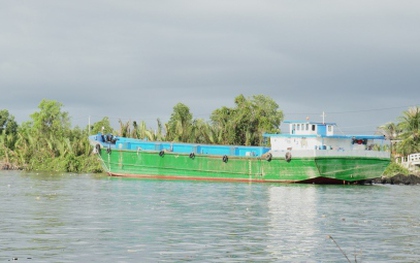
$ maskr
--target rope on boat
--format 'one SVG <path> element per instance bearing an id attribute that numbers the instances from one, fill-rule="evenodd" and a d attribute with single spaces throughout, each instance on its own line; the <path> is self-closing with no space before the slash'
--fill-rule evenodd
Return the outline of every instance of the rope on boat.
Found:
<path id="1" fill-rule="evenodd" d="M 289 152 L 288 151 L 285 155 L 285 160 L 288 162 L 290 162 L 292 157 L 291 153 Z"/>

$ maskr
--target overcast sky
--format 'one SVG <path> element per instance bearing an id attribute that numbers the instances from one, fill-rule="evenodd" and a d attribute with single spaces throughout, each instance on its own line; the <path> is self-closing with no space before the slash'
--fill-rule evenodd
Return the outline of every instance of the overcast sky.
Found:
<path id="1" fill-rule="evenodd" d="M 304 119 L 309 116 L 311 121 L 320 121 L 322 112 L 326 112 L 326 121 L 336 122 L 343 132 L 373 134 L 378 126 L 393 121 L 411 106 L 420 105 L 420 1 L 356 0 L 309 1 L 305 0 L 215 0 L 211 1 L 191 0 L 154 1 L 134 0 L 35 1 L 29 0 L 0 1 L 0 109 L 7 109 L 19 123 L 30 120 L 29 115 L 36 111 L 42 99 L 56 100 L 64 104 L 63 111 L 69 112 L 73 125 L 86 126 L 90 115 L 92 123 L 107 116 L 115 123 L 129 120 L 146 121 L 149 126 L 155 126 L 157 118 L 167 122 L 175 105 L 180 102 L 188 106 L 194 118 L 208 119 L 212 111 L 223 106 L 234 107 L 234 97 L 242 94 L 248 97 L 259 94 L 267 95 L 277 102 L 286 119 Z"/>

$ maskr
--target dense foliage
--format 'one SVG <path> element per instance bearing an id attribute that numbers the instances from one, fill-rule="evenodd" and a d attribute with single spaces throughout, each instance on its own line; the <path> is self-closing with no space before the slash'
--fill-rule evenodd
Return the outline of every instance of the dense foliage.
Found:
<path id="1" fill-rule="evenodd" d="M 386 176 L 393 176 L 397 174 L 405 174 L 405 175 L 409 174 L 409 173 L 408 169 L 403 167 L 397 163 L 393 162 L 385 169 L 384 174 Z"/>
<path id="2" fill-rule="evenodd" d="M 404 156 L 413 153 L 420 152 L 420 107 L 412 107 L 407 110 L 403 112 L 399 119 L 400 122 L 396 123 L 388 123 L 383 125 L 379 127 L 379 132 L 386 136 L 390 141 L 391 139 L 392 153 L 394 155 L 402 155 Z"/>
<path id="3" fill-rule="evenodd" d="M 56 101 L 44 100 L 39 105 L 39 110 L 31 115 L 31 121 L 25 122 L 19 127 L 14 123 L 14 118 L 9 115 L 7 109 L 1 112 L 1 117 L 3 125 L 1 127 L 2 133 L 0 137 L 0 158 L 3 168 L 16 168 L 30 170 L 43 170 L 69 172 L 97 172 L 102 170 L 96 158 L 91 155 L 91 148 L 88 141 L 88 132 L 77 127 L 71 130 L 70 120 L 67 112 L 62 111 L 62 104 Z"/>
<path id="4" fill-rule="evenodd" d="M 271 99 L 262 95 L 253 96 L 251 99 L 247 99 L 242 95 L 235 98 L 236 107 L 232 108 L 223 107 L 214 111 L 211 116 L 213 126 L 219 139 L 218 143 L 241 145 L 263 145 L 262 137 L 263 133 L 280 133 L 279 127 L 283 119 L 283 115 L 282 111 L 278 110 L 278 105 Z"/>
<path id="5" fill-rule="evenodd" d="M 92 149 L 88 139 L 88 134 L 107 133 L 113 133 L 114 135 L 158 141 L 171 141 L 210 144 L 245 145 L 264 145 L 262 133 L 280 133 L 279 127 L 284 115 L 278 105 L 269 97 L 262 95 L 258 95 L 247 98 L 240 94 L 234 101 L 234 107 L 222 107 L 213 111 L 208 122 L 202 119 L 195 119 L 187 106 L 181 103 L 175 105 L 169 121 L 164 124 L 157 118 L 157 128 L 153 129 L 147 127 L 145 122 L 125 122 L 119 121 L 120 126 L 118 131 L 113 130 L 108 117 L 82 129 L 78 127 L 72 128 L 68 112 L 62 112 L 63 104 L 52 100 L 42 100 L 38 107 L 38 111 L 30 115 L 31 120 L 18 125 L 13 116 L 6 110 L 0 110 L 0 169 L 15 169 L 42 170 L 66 172 L 101 172 L 102 169 L 97 157 L 92 154 Z M 403 112 L 397 124 L 389 123 L 380 127 L 379 131 L 391 140 L 391 151 L 393 155 L 405 155 L 416 152 L 420 152 L 419 138 L 420 109 L 416 107 Z M 406 171 L 395 165 L 386 170 L 390 173 Z"/>
<path id="6" fill-rule="evenodd" d="M 256 95 L 249 98 L 239 95 L 235 100 L 235 107 L 231 108 L 225 107 L 220 108 L 213 111 L 210 117 L 211 121 L 207 122 L 202 119 L 194 119 L 190 109 L 184 103 L 179 103 L 174 106 L 171 116 L 168 122 L 162 125 L 158 118 L 157 131 L 148 130 L 144 122 L 139 125 L 134 121 L 133 124 L 120 122 L 120 129 L 117 135 L 128 137 L 155 140 L 196 143 L 209 144 L 242 145 L 249 145 L 256 146 L 265 144 L 262 139 L 265 132 L 270 133 L 280 133 L 279 127 L 283 117 L 283 112 L 277 108 L 279 107 L 271 98 L 261 95 Z"/>
<path id="7" fill-rule="evenodd" d="M 420 152 L 420 107 L 412 107 L 407 110 L 403 112 L 401 116 L 398 118 L 399 122 L 397 123 L 387 123 L 379 127 L 379 132 L 386 136 L 386 138 L 390 140 L 391 154 L 394 157 L 403 157 L 413 153 L 417 153 Z M 408 174 L 408 170 L 396 163 L 392 163 L 384 173 L 390 175 L 397 173 Z"/>

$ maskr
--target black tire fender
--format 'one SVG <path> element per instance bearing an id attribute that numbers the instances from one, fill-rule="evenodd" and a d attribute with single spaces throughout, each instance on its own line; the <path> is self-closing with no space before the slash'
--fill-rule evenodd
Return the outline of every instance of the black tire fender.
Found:
<path id="1" fill-rule="evenodd" d="M 224 163 L 227 163 L 228 161 L 228 156 L 226 155 L 224 155 L 222 159 Z"/>

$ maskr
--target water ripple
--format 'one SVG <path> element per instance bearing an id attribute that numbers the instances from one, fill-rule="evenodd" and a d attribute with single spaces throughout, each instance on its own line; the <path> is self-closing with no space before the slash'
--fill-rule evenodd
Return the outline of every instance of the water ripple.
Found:
<path id="1" fill-rule="evenodd" d="M 0 197 L 2 201 L 0 208 L 0 262 L 15 260 L 31 262 L 238 262 L 346 262 L 335 241 L 348 257 L 359 262 L 416 262 L 419 257 L 420 212 L 413 207 L 420 194 L 419 187 L 397 186 L 335 186 L 226 183 L 154 181 L 112 178 L 94 175 L 50 174 L 0 171 Z"/>

